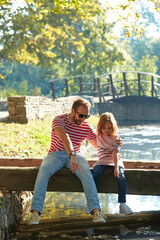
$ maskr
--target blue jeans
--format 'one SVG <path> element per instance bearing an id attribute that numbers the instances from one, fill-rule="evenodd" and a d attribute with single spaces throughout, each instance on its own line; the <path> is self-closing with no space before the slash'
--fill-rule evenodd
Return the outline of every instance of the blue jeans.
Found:
<path id="1" fill-rule="evenodd" d="M 58 152 L 53 152 L 46 156 L 43 160 L 37 176 L 37 177 L 34 190 L 34 194 L 32 203 L 31 210 L 38 210 L 40 214 L 42 213 L 44 202 L 48 184 L 48 182 L 51 176 L 64 167 L 71 169 L 70 164 L 70 159 L 66 151 L 56 151 Z M 77 155 L 77 159 L 81 172 L 79 172 L 76 168 L 75 173 L 77 175 L 81 182 L 86 196 L 88 206 L 91 213 L 92 215 L 92 210 L 96 208 L 100 209 L 99 201 L 98 197 L 97 190 L 92 174 L 90 170 L 89 165 L 85 158 L 80 155 Z"/>
<path id="2" fill-rule="evenodd" d="M 121 167 L 119 167 L 119 178 L 117 177 L 115 177 L 117 181 L 118 193 L 118 202 L 121 203 L 126 203 L 126 184 L 125 180 L 124 169 Z M 93 173 L 93 177 L 95 181 L 97 187 L 97 185 L 99 180 L 103 173 L 106 169 L 112 169 L 113 173 L 114 171 L 114 166 L 99 165 L 95 165 L 97 166 L 94 166 L 92 173 Z"/>

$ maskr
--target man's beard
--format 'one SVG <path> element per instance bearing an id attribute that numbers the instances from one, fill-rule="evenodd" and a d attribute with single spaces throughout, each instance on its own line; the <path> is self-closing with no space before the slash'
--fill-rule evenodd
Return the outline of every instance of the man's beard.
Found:
<path id="1" fill-rule="evenodd" d="M 83 121 L 78 119 L 75 119 L 75 114 L 73 117 L 73 122 L 77 125 L 81 125 Z"/>

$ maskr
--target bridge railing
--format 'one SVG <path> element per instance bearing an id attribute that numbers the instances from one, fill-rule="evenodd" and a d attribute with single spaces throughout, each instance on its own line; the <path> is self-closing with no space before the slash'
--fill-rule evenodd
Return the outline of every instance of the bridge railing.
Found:
<path id="1" fill-rule="evenodd" d="M 127 72 L 111 73 L 99 76 L 98 75 L 99 86 L 101 94 L 99 97 L 99 102 L 105 101 L 105 96 L 112 96 L 112 99 L 114 99 L 125 96 L 125 97 L 132 96 L 143 96 L 155 98 L 160 98 L 160 84 L 157 82 L 160 80 L 160 76 L 154 74 L 142 72 L 138 72 L 134 71 L 132 72 Z"/>
<path id="2" fill-rule="evenodd" d="M 84 75 L 72 76 L 59 79 L 50 80 L 51 86 L 51 90 L 53 99 L 56 99 L 58 97 L 73 95 L 87 95 L 91 96 L 98 97 L 100 103 L 106 101 L 106 96 L 110 98 L 107 99 L 114 99 L 125 96 L 145 96 L 155 98 L 160 98 L 160 76 L 154 74 L 143 72 L 131 71 L 129 72 L 116 72 L 104 74 L 99 76 L 91 75 Z"/>
<path id="3" fill-rule="evenodd" d="M 97 90 L 96 81 L 96 77 L 93 75 L 77 75 L 79 76 L 74 76 L 66 77 L 59 79 L 50 80 L 49 82 L 51 83 L 51 94 L 54 100 L 55 99 L 58 97 L 73 95 L 81 95 L 85 94 L 88 95 L 92 95 L 96 96 L 98 92 Z"/>

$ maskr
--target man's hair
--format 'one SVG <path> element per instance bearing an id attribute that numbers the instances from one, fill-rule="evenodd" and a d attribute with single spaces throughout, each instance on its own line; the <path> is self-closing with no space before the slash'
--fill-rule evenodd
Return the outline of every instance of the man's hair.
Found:
<path id="1" fill-rule="evenodd" d="M 100 117 L 99 121 L 97 125 L 97 134 L 100 135 L 102 134 L 102 129 L 106 126 L 104 125 L 108 122 L 111 122 L 113 130 L 111 134 L 112 136 L 116 136 L 118 128 L 116 120 L 113 114 L 109 112 L 105 112 L 107 113 L 103 113 Z"/>
<path id="2" fill-rule="evenodd" d="M 79 106 L 83 106 L 85 108 L 89 110 L 91 106 L 90 101 L 89 103 L 86 99 L 80 98 L 79 98 L 75 100 L 72 106 L 73 109 L 77 110 L 79 107 Z"/>

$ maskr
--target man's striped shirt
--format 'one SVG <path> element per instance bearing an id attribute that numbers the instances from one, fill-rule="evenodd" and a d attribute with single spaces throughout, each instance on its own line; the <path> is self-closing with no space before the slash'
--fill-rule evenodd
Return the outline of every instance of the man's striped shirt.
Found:
<path id="1" fill-rule="evenodd" d="M 93 130 L 87 121 L 83 121 L 81 125 L 78 125 L 73 122 L 71 122 L 68 116 L 68 114 L 61 114 L 53 119 L 52 125 L 51 140 L 51 146 L 49 152 L 49 153 L 57 151 L 61 151 L 65 150 L 63 142 L 62 142 L 56 134 L 54 130 L 57 127 L 64 127 L 64 128 L 66 132 L 69 136 L 73 146 L 74 150 L 75 151 L 80 152 L 80 148 L 81 144 L 84 139 L 91 140 L 95 139 L 96 138 L 96 134 L 93 131 Z"/>

